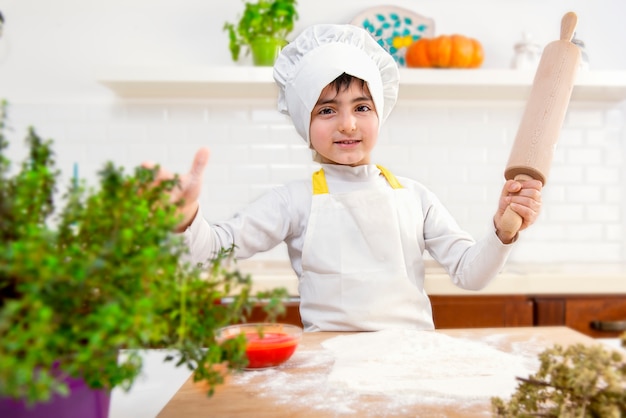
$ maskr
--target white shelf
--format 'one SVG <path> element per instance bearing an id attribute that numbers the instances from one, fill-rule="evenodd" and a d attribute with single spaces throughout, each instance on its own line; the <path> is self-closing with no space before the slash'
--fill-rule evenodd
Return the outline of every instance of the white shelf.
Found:
<path id="1" fill-rule="evenodd" d="M 98 82 L 114 91 L 120 98 L 236 98 L 240 99 L 275 98 L 278 92 L 273 80 L 271 67 L 223 66 L 225 67 L 195 67 L 115 68 L 103 71 L 98 77 Z M 526 99 L 533 81 L 534 71 L 501 70 L 491 69 L 458 70 L 436 69 L 412 69 L 402 68 L 401 73 L 401 81 L 399 99 L 428 100 L 520 100 Z M 619 102 L 626 99 L 626 71 L 580 71 L 572 95 L 572 101 Z"/>
<path id="2" fill-rule="evenodd" d="M 121 68 L 116 68 L 104 71 L 98 78 L 98 82 L 112 89 L 119 97 L 129 98 L 277 98 L 277 88 L 273 80 L 271 67 L 255 67 L 233 66 L 231 67 L 166 67 L 144 68 L 139 67 Z"/>

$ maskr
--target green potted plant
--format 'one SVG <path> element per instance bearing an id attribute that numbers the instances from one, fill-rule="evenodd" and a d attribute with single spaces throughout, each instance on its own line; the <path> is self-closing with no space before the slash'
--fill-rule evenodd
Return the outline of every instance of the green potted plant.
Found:
<path id="1" fill-rule="evenodd" d="M 30 151 L 29 155 L 12 177 L 6 152 L 8 141 L 5 135 L 6 104 L 0 107 L 0 416 L 33 416 L 24 413 L 47 415 L 51 408 L 57 415 L 64 402 L 75 415 L 61 411 L 63 417 L 75 416 L 107 418 L 109 391 L 115 387 L 129 388 L 142 369 L 140 349 L 163 348 L 173 354 L 164 359 L 193 370 L 194 380 L 208 382 L 209 392 L 222 381 L 223 362 L 235 370 L 246 365 L 245 340 L 237 339 L 221 342 L 215 337 L 219 328 L 244 321 L 258 298 L 270 298 L 268 316 L 279 314 L 286 291 L 282 289 L 251 295 L 251 276 L 241 274 L 229 261 L 233 249 L 224 249 L 218 257 L 207 262 L 205 267 L 190 265 L 182 261 L 187 250 L 181 239 L 171 232 L 177 223 L 176 206 L 170 203 L 168 191 L 177 186 L 177 180 L 155 183 L 155 169 L 137 168 L 132 175 L 108 162 L 100 173 L 99 188 L 86 188 L 82 181 L 70 181 L 61 208 L 57 208 L 56 193 L 58 177 L 51 140 L 43 141 L 31 127 L 26 138 Z M 74 395 L 88 397 L 102 408 L 80 409 Z M 119 349 L 128 349 L 131 355 L 118 358 Z M 232 298 L 231 304 L 220 303 L 225 296 Z"/>
<path id="2" fill-rule="evenodd" d="M 296 0 L 259 0 L 255 2 L 246 2 L 244 11 L 239 21 L 235 23 L 225 22 L 224 29 L 229 33 L 229 47 L 233 61 L 238 61 L 243 47 L 248 48 L 248 52 L 252 52 L 253 64 L 259 66 L 271 66 L 281 49 L 288 43 L 287 36 L 293 29 L 298 16 L 296 9 Z"/>

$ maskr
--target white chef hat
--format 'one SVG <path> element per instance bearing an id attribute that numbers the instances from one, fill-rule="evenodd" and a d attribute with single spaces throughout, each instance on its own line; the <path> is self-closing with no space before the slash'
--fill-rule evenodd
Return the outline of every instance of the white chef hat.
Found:
<path id="1" fill-rule="evenodd" d="M 310 144 L 309 129 L 311 114 L 322 90 L 344 72 L 366 81 L 378 115 L 380 127 L 389 115 L 397 99 L 399 80 L 398 66 L 392 56 L 372 38 L 370 34 L 362 28 L 349 24 L 320 24 L 308 27 L 282 50 L 274 64 L 273 75 L 279 88 L 278 107 L 279 111 L 290 116 L 297 131 L 308 144 Z"/>

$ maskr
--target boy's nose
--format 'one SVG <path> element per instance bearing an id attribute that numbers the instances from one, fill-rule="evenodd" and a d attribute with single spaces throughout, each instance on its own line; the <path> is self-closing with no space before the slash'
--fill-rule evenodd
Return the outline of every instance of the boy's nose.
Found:
<path id="1" fill-rule="evenodd" d="M 339 119 L 339 123 L 338 130 L 341 132 L 351 132 L 355 130 L 356 128 L 356 118 L 351 114 L 343 114 Z"/>

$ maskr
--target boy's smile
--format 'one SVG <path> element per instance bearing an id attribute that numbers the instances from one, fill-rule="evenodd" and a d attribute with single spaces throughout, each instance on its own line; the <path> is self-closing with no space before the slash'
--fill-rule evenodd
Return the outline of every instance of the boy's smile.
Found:
<path id="1" fill-rule="evenodd" d="M 340 164 L 353 166 L 366 164 L 370 163 L 370 154 L 377 141 L 379 121 L 373 101 L 366 84 L 359 79 L 353 78 L 348 86 L 331 84 L 324 88 L 311 114 L 310 134 L 311 146 L 320 156 L 323 163 Z"/>

